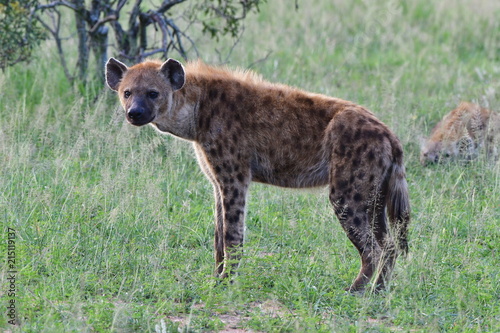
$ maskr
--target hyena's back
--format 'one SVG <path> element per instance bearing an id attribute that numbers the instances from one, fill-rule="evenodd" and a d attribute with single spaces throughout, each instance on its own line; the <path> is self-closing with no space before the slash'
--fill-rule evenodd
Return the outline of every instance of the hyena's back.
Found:
<path id="1" fill-rule="evenodd" d="M 346 163 L 346 159 L 353 159 L 354 166 L 373 163 L 372 158 L 368 159 L 369 163 L 363 163 L 361 153 L 373 146 L 373 139 L 386 139 L 390 147 L 386 149 L 385 153 L 392 154 L 392 145 L 398 145 L 398 139 L 371 112 L 362 107 L 347 101 L 306 92 L 283 85 L 268 83 L 255 76 L 245 77 L 243 81 L 237 80 L 228 84 L 226 80 L 235 80 L 228 73 L 211 68 L 211 73 L 207 89 L 206 99 L 201 102 L 198 116 L 200 129 L 198 139 L 202 142 L 210 142 L 213 146 L 211 151 L 214 156 L 243 161 L 250 164 L 252 175 L 252 180 L 284 187 L 311 187 L 329 184 L 329 171 L 332 166 L 340 168 Z M 335 161 L 334 151 L 350 150 L 354 145 L 355 151 L 351 152 Z M 225 142 L 216 148 L 214 142 L 219 138 Z M 336 141 L 336 136 L 342 140 Z"/>

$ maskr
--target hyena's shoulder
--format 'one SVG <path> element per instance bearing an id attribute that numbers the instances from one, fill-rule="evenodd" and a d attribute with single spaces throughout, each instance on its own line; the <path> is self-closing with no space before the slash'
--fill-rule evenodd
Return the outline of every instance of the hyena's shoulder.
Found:
<path id="1" fill-rule="evenodd" d="M 470 160 L 478 156 L 480 150 L 484 145 L 485 140 L 497 136 L 496 132 L 500 131 L 500 126 L 493 126 L 493 123 L 498 121 L 498 114 L 488 109 L 472 103 L 466 102 L 462 102 L 459 106 L 444 116 L 440 122 L 434 127 L 429 138 L 422 146 L 420 159 L 423 164 L 432 163 L 452 159 L 461 159 Z"/>

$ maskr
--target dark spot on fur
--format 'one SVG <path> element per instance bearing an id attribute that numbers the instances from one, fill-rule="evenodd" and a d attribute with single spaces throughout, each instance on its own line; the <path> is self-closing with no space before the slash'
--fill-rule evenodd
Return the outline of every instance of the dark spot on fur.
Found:
<path id="1" fill-rule="evenodd" d="M 244 177 L 242 173 L 240 173 L 242 172 L 238 173 L 237 177 L 238 181 L 242 182 L 244 179 Z"/>
<path id="2" fill-rule="evenodd" d="M 350 143 L 352 140 L 351 132 L 348 130 L 347 130 L 343 132 L 342 138 L 341 140 L 346 143 Z"/>
<path id="3" fill-rule="evenodd" d="M 357 159 L 353 159 L 352 162 L 352 168 L 356 168 L 359 164 L 359 160 Z"/>
<path id="4" fill-rule="evenodd" d="M 383 138 L 383 134 L 381 133 L 377 130 L 366 130 L 365 132 L 364 130 L 363 136 L 365 139 L 372 140 L 380 140 Z"/>
<path id="5" fill-rule="evenodd" d="M 209 99 L 213 100 L 213 99 L 217 98 L 218 94 L 218 91 L 214 88 L 213 88 L 209 90 Z"/>
<path id="6" fill-rule="evenodd" d="M 375 176 L 374 175 L 370 175 L 369 180 L 370 183 L 374 181 Z"/>
<path id="7" fill-rule="evenodd" d="M 236 187 L 233 191 L 233 198 L 238 198 L 239 196 L 239 191 Z"/>
<path id="8" fill-rule="evenodd" d="M 225 102 L 226 100 L 226 93 L 224 92 L 223 91 L 220 97 L 221 102 Z"/>
<path id="9" fill-rule="evenodd" d="M 345 148 L 342 144 L 338 149 L 335 150 L 335 154 L 337 154 L 340 158 L 341 156 L 341 158 L 345 156 Z"/>
<path id="10" fill-rule="evenodd" d="M 362 195 L 359 193 L 355 193 L 353 197 L 354 200 L 358 202 L 362 200 Z"/>
<path id="11" fill-rule="evenodd" d="M 353 220 L 354 225 L 359 227 L 361 224 L 361 219 L 359 217 L 355 217 Z"/>
<path id="12" fill-rule="evenodd" d="M 301 97 L 303 96 L 299 97 L 298 96 L 297 101 L 298 103 L 308 105 L 306 106 L 311 106 L 315 103 L 314 102 L 311 98 L 307 97 Z"/>
<path id="13" fill-rule="evenodd" d="M 352 191 L 352 187 L 348 187 L 348 188 L 343 191 L 345 192 L 343 192 L 346 197 L 346 199 L 349 199 L 350 197 L 350 195 Z"/>
<path id="14" fill-rule="evenodd" d="M 345 213 L 347 217 L 352 217 L 354 214 L 353 210 L 349 208 L 347 208 L 344 210 L 344 214 Z"/>
<path id="15" fill-rule="evenodd" d="M 209 155 L 216 156 L 217 155 L 217 151 L 213 148 L 211 148 L 209 152 L 211 154 Z"/>
<path id="16" fill-rule="evenodd" d="M 221 170 L 220 166 L 216 166 L 215 168 L 215 172 L 218 173 L 222 172 L 221 171 Z"/>
<path id="17" fill-rule="evenodd" d="M 361 172 L 358 173 L 357 177 L 361 180 L 364 178 L 365 174 L 365 173 L 361 171 Z"/>
<path id="18" fill-rule="evenodd" d="M 398 148 L 394 149 L 393 150 L 393 155 L 395 159 L 401 159 L 403 154 L 402 150 Z"/>
<path id="19" fill-rule="evenodd" d="M 373 161 L 375 159 L 375 155 L 373 151 L 374 150 L 370 150 L 367 155 L 367 157 L 369 161 Z"/>
<path id="20" fill-rule="evenodd" d="M 347 187 L 348 183 L 348 181 L 344 180 L 339 181 L 337 183 L 337 187 L 341 190 L 345 189 Z"/>
<path id="21" fill-rule="evenodd" d="M 233 224 L 238 222 L 239 221 L 239 217 L 240 215 L 237 211 L 235 214 L 231 214 L 228 219 L 229 223 Z"/>
<path id="22" fill-rule="evenodd" d="M 266 108 L 268 106 L 273 103 L 273 98 L 269 95 L 264 97 L 262 102 Z"/>
<path id="23" fill-rule="evenodd" d="M 231 233 L 227 232 L 224 237 L 226 242 L 229 243 L 234 242 L 236 239 Z M 228 221 L 231 223 L 236 223 L 230 218 L 228 218 Z"/>

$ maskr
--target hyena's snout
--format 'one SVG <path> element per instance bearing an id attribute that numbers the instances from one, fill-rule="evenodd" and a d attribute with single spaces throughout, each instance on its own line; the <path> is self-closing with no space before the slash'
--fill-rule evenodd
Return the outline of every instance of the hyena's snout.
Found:
<path id="1" fill-rule="evenodd" d="M 131 107 L 127 109 L 126 113 L 126 117 L 127 121 L 133 125 L 137 126 L 141 126 L 149 123 L 154 120 L 154 115 L 149 108 L 141 103 L 134 103 Z"/>

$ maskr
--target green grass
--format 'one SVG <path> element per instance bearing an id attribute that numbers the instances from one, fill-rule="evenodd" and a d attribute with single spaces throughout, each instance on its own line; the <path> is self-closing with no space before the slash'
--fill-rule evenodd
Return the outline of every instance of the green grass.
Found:
<path id="1" fill-rule="evenodd" d="M 404 146 L 413 213 L 409 257 L 398 261 L 390 288 L 379 295 L 354 296 L 343 293 L 359 269 L 359 257 L 336 221 L 324 190 L 294 191 L 254 184 L 251 189 L 247 218 L 247 241 L 240 271 L 233 285 L 217 285 L 212 277 L 213 200 L 211 186 L 199 170 L 189 144 L 155 132 L 150 128 L 135 128 L 125 123 L 115 95 L 94 85 L 81 89 L 68 87 L 54 53 L 41 50 L 29 65 L 12 67 L 0 75 L 0 214 L 3 228 L 0 234 L 2 263 L 7 261 L 7 227 L 16 229 L 16 306 L 18 326 L 10 326 L 4 310 L 7 304 L 7 267 L 2 265 L 0 329 L 22 332 L 149 332 L 162 331 L 218 331 L 233 327 L 256 332 L 500 332 L 500 166 L 478 161 L 466 166 L 452 164 L 422 168 L 418 162 L 419 140 L 447 112 L 462 100 L 476 101 L 500 111 L 500 6 L 494 1 L 429 1 L 397 2 L 321 1 L 311 5 L 299 0 L 299 11 L 284 2 L 270 1 L 246 21 L 246 32 L 227 59 L 231 66 L 251 67 L 268 79 L 355 101 L 371 109 L 400 136 Z M 225 62 L 232 40 L 215 42 L 197 36 L 202 57 L 209 63 Z"/>

